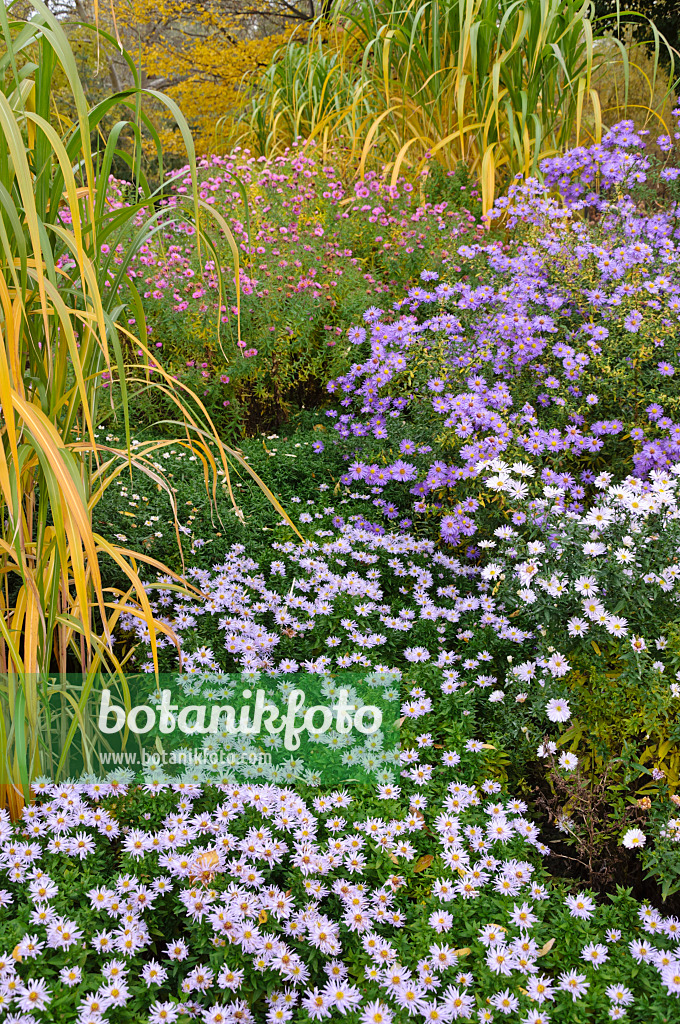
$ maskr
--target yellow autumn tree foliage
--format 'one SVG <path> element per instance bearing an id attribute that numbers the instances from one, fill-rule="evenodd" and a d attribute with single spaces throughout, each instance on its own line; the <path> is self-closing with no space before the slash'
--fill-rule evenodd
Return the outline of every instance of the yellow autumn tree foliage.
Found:
<path id="1" fill-rule="evenodd" d="M 232 127 L 248 96 L 248 79 L 268 66 L 275 51 L 289 40 L 290 30 L 263 35 L 263 27 L 251 15 L 227 14 L 223 5 L 204 0 L 130 0 L 117 8 L 119 31 L 140 65 L 144 85 L 159 89 L 176 101 L 190 125 L 198 153 L 221 153 L 229 149 Z M 184 152 L 180 134 L 163 108 L 159 106 L 157 125 L 165 156 L 181 156 Z"/>

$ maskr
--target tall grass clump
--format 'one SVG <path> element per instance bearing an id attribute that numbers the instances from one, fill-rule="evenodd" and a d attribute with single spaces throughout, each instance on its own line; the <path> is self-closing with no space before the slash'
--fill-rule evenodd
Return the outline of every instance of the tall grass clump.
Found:
<path id="1" fill-rule="evenodd" d="M 113 480 L 135 465 L 173 496 L 155 454 L 167 441 L 131 444 L 127 383 L 141 377 L 172 400 L 186 445 L 202 460 L 206 484 L 214 496 L 220 471 L 229 483 L 229 459 L 243 459 L 220 442 L 199 399 L 165 373 L 150 350 L 141 300 L 129 270 L 132 257 L 178 213 L 162 205 L 141 171 L 141 126 L 154 131 L 143 110 L 148 94 L 141 89 L 133 61 L 127 60 L 136 85 L 89 110 L 72 51 L 60 23 L 40 0 L 32 0 L 30 20 L 13 20 L 11 6 L 0 5 L 0 476 L 0 802 L 18 814 L 33 775 L 46 767 L 62 772 L 73 741 L 87 766 L 92 747 L 92 730 L 87 717 L 88 701 L 98 672 L 113 673 L 126 697 L 124 669 L 116 654 L 114 635 L 123 606 L 147 624 L 156 662 L 156 632 L 172 632 L 155 620 L 139 571 L 140 561 L 164 568 L 150 558 L 112 543 L 92 529 L 92 511 Z M 151 98 L 168 106 L 182 133 L 188 154 L 192 188 L 181 218 L 193 217 L 199 253 L 212 245 L 204 229 L 210 218 L 230 239 L 238 280 L 238 251 L 227 224 L 199 199 L 192 139 L 182 115 L 173 102 L 154 92 Z M 119 412 L 126 440 L 121 446 L 102 440 L 96 426 L 113 393 L 122 395 Z M 72 122 L 61 120 L 52 97 L 56 74 L 72 91 L 76 114 Z M 130 167 L 129 202 L 121 203 L 119 186 L 109 179 L 114 158 L 121 157 Z M 114 561 L 127 581 L 127 589 L 105 588 L 101 563 Z M 129 120 L 119 120 L 106 140 L 101 123 L 114 107 L 131 111 Z M 84 673 L 77 693 L 64 683 L 68 671 Z M 55 706 L 65 712 L 69 728 L 52 723 Z M 177 575 L 172 586 L 187 588 Z M 188 398 L 201 420 L 188 411 Z M 159 175 L 164 180 L 159 146 Z"/>
<path id="2" fill-rule="evenodd" d="M 404 162 L 419 171 L 433 157 L 450 169 L 463 160 L 481 182 L 484 208 L 490 208 L 497 186 L 518 174 L 537 174 L 540 159 L 559 153 L 573 140 L 600 141 L 603 120 L 600 97 L 593 78 L 604 63 L 611 63 L 611 54 L 599 52 L 595 42 L 606 26 L 595 20 L 591 0 L 423 0 L 351 3 L 339 0 L 329 21 L 316 21 L 305 44 L 291 39 L 256 85 L 248 127 L 265 153 L 300 137 L 313 137 L 345 147 L 348 167 L 358 163 L 361 173 L 371 157 L 387 165 L 395 181 Z M 626 47 L 615 50 L 627 82 L 629 75 Z M 657 57 L 665 43 L 654 33 Z"/>
<path id="3" fill-rule="evenodd" d="M 258 95 L 249 112 L 249 129 L 253 134 L 260 152 L 267 153 L 281 141 L 319 136 L 327 142 L 330 136 L 335 146 L 343 135 L 349 141 L 362 132 L 374 117 L 374 109 L 368 98 L 367 81 L 357 76 L 355 67 L 345 61 L 345 56 L 340 48 L 325 48 L 321 36 L 311 36 L 309 46 L 303 46 L 294 36 L 263 73 L 257 88 Z"/>
<path id="4" fill-rule="evenodd" d="M 635 23 L 631 21 L 626 23 L 619 39 L 608 32 L 605 36 L 597 39 L 595 45 L 596 69 L 593 75 L 593 85 L 599 94 L 602 111 L 602 120 L 609 125 L 621 116 L 633 121 L 636 130 L 648 129 L 655 135 L 660 132 L 666 133 L 672 124 L 672 111 L 676 102 L 680 54 L 666 45 L 660 37 L 658 47 L 651 27 L 649 43 L 645 43 L 634 36 Z M 664 64 L 659 64 L 660 57 L 665 57 Z M 592 126 L 586 122 L 586 131 Z"/>

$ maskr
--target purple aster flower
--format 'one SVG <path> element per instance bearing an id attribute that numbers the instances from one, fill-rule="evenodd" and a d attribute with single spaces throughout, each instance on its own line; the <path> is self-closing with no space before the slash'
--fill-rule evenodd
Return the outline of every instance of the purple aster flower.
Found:
<path id="1" fill-rule="evenodd" d="M 411 455 L 417 451 L 417 447 L 414 442 L 408 439 L 403 439 L 399 445 L 399 449 L 402 454 L 406 454 Z"/>
<path id="2" fill-rule="evenodd" d="M 632 310 L 624 319 L 623 323 L 626 330 L 632 333 L 637 333 L 643 318 L 641 313 L 637 310 Z"/>
<path id="3" fill-rule="evenodd" d="M 365 479 L 367 471 L 367 466 L 358 460 L 350 465 L 348 475 L 351 480 L 356 481 Z"/>
<path id="4" fill-rule="evenodd" d="M 447 515 L 442 520 L 440 526 L 440 534 L 443 540 L 450 543 L 454 543 L 458 540 L 460 532 L 459 519 L 453 515 Z"/>
<path id="5" fill-rule="evenodd" d="M 417 475 L 417 469 L 411 464 L 407 463 L 402 460 L 397 460 L 390 469 L 390 474 L 392 479 L 406 482 L 415 479 Z"/>

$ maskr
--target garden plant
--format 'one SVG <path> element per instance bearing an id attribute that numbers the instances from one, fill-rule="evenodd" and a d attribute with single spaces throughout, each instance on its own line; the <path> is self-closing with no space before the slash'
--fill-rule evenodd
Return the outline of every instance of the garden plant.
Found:
<path id="1" fill-rule="evenodd" d="M 324 10 L 312 50 L 293 45 L 264 72 L 271 110 L 254 114 L 267 144 L 196 156 L 182 110 L 156 90 L 147 91 L 131 56 L 133 87 L 89 107 L 62 18 L 34 0 L 29 19 L 2 5 L 0 196 L 0 570 L 0 1024 L 207 1024 L 475 1022 L 672 1024 L 680 1015 L 680 112 L 675 99 L 667 124 L 599 123 L 584 141 L 591 90 L 590 5 L 518 4 L 466 4 Z M 164 172 L 162 139 L 144 105 L 149 98 L 173 113 L 188 159 Z M 456 146 L 440 164 L 435 148 L 466 109 Z M 79 117 L 64 119 L 54 89 L 66 79 Z M 467 59 L 485 69 L 471 104 Z M 342 48 L 331 49 L 339 10 L 347 21 Z M 157 178 L 147 176 L 149 143 L 157 144 Z M 380 75 L 390 116 L 376 108 Z M 374 143 L 387 165 L 368 159 Z"/>

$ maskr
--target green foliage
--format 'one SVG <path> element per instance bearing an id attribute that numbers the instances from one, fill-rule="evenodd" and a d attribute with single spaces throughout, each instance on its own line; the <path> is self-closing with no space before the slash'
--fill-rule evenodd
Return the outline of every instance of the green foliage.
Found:
<path id="1" fill-rule="evenodd" d="M 206 501 L 202 463 L 186 447 L 177 444 L 167 447 L 158 460 L 169 483 L 181 526 L 179 550 L 173 524 L 172 505 L 168 495 L 135 467 L 131 476 L 123 475 L 104 496 L 94 512 L 96 526 L 121 543 L 135 545 L 179 572 L 183 564 L 206 568 L 222 561 L 232 544 L 247 544 L 254 557 L 267 552 L 281 519 L 247 472 L 236 468 L 229 479 L 237 505 L 242 511 L 243 519 L 235 513 L 226 478 L 221 475 L 214 508 Z M 345 467 L 337 448 L 330 447 L 310 465 L 311 447 L 315 439 L 327 436 L 316 428 L 323 426 L 320 414 L 308 413 L 304 417 L 312 422 L 286 436 L 266 435 L 241 441 L 239 449 L 243 457 L 259 476 L 264 478 L 284 507 L 291 508 L 292 499 L 306 501 L 317 496 L 321 482 L 332 491 Z M 117 435 L 102 430 L 98 433 L 105 443 L 117 444 Z M 115 565 L 107 562 L 107 581 L 119 578 Z M 284 531 L 286 539 L 294 535 L 288 529 Z M 352 510 L 360 509 L 358 501 Z"/>
<path id="2" fill-rule="evenodd" d="M 198 396 L 191 394 L 195 417 L 189 410 L 180 389 L 162 367 L 156 367 L 158 385 L 149 377 L 149 354 L 140 295 L 128 273 L 137 252 L 162 229 L 168 211 L 160 209 L 141 167 L 141 131 L 149 92 L 142 88 L 131 56 L 123 54 L 135 85 L 90 109 L 64 26 L 40 0 L 30 0 L 31 18 L 15 21 L 5 5 L 0 6 L 0 374 L 0 668 L 5 677 L 0 698 L 0 803 L 9 800 L 14 814 L 29 795 L 29 782 L 39 760 L 49 674 L 64 674 L 74 663 L 90 674 L 102 667 L 123 674 L 109 647 L 122 607 L 132 600 L 136 613 L 147 621 L 155 654 L 156 626 L 134 559 L 145 560 L 93 530 L 92 512 L 110 484 L 132 463 L 168 492 L 161 470 L 150 469 L 149 456 L 164 446 L 158 439 L 131 451 L 128 379 L 138 373 L 148 389 L 159 386 L 175 409 L 173 417 L 203 461 L 206 484 L 219 464 L 228 477 L 228 454 Z M 208 207 L 200 214 L 193 143 L 185 119 L 173 102 L 155 92 L 176 119 L 189 158 L 187 194 L 179 205 L 185 219 L 197 224 L 195 245 L 211 248 L 203 227 L 215 219 Z M 117 446 L 98 447 L 95 430 L 102 418 L 112 378 L 116 383 L 122 434 Z M 115 156 L 127 162 L 135 183 L 124 201 L 110 174 Z M 54 86 L 67 82 L 76 114 L 67 124 L 56 109 Z M 121 588 L 105 594 L 99 562 L 104 558 L 114 560 L 122 577 Z M 107 115 L 120 104 L 131 116 L 105 133 Z M 132 157 L 119 146 L 123 130 L 137 141 Z M 82 713 L 87 701 L 87 684 L 75 702 Z M 63 758 L 73 737 L 70 733 L 56 759 Z M 234 244 L 229 248 L 238 275 L 238 253 Z M 138 319 L 142 341 L 128 328 Z M 227 224 L 221 225 L 225 239 L 235 242 Z M 161 146 L 156 151 L 162 180 Z"/>

